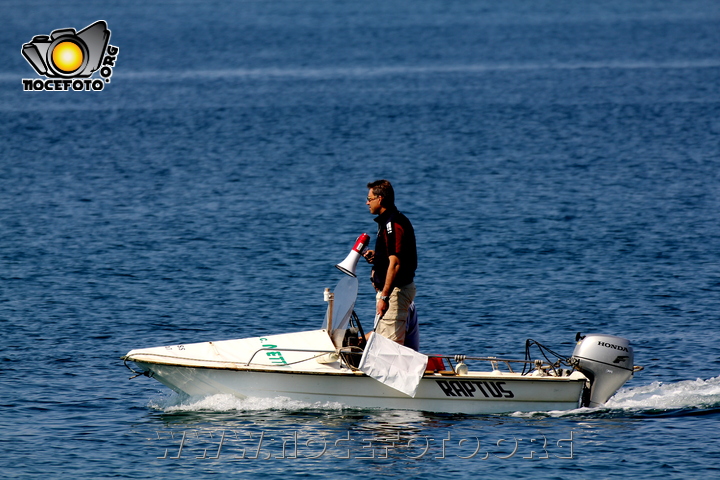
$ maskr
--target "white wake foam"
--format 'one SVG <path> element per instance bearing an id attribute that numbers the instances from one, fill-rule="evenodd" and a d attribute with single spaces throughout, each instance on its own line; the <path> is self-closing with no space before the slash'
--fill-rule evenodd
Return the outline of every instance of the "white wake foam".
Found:
<path id="1" fill-rule="evenodd" d="M 293 400 L 286 397 L 266 398 L 249 397 L 242 399 L 229 394 L 219 394 L 203 397 L 187 397 L 176 394 L 172 394 L 166 397 L 152 400 L 148 406 L 153 409 L 162 411 L 166 413 L 189 412 L 248 412 L 268 410 L 280 410 L 295 411 L 309 409 L 334 410 L 342 410 L 343 405 L 336 402 L 312 403 Z"/>
<path id="2" fill-rule="evenodd" d="M 662 410 L 684 408 L 705 408 L 720 405 L 720 377 L 715 377 L 707 380 L 697 379 L 665 384 L 661 382 L 654 382 L 648 385 L 630 388 L 622 389 L 606 403 L 605 408 L 618 409 L 631 409 L 636 410 L 657 409 Z"/>
<path id="3" fill-rule="evenodd" d="M 624 411 L 629 413 L 647 411 L 708 408 L 720 406 L 720 377 L 715 377 L 707 380 L 697 379 L 670 383 L 654 382 L 650 384 L 636 387 L 622 388 L 602 407 L 590 408 L 586 407 L 564 411 L 534 412 L 516 412 L 511 416 L 520 417 L 549 416 L 554 417 L 597 414 L 612 411 Z"/>

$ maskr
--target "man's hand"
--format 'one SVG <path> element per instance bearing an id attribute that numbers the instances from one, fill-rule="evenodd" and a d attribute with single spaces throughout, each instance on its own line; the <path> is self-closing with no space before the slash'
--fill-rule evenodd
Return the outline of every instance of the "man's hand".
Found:
<path id="1" fill-rule="evenodd" d="M 368 263 L 372 264 L 374 263 L 374 259 L 375 251 L 373 250 L 368 250 L 363 253 L 363 257 L 365 258 Z"/>
<path id="2" fill-rule="evenodd" d="M 378 299 L 376 303 L 376 315 L 380 318 L 382 318 L 389 307 L 389 302 L 382 299 Z"/>

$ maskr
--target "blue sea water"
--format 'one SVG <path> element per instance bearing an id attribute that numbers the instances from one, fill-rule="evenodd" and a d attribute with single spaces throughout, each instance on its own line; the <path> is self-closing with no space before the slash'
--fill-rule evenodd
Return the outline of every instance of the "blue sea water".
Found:
<path id="1" fill-rule="evenodd" d="M 563 479 L 716 477 L 720 410 L 720 226 L 720 4 L 712 1 L 611 1 L 594 4 L 565 1 L 197 1 L 54 2 L 35 0 L 2 4 L 0 106 L 0 476 L 6 478 L 378 478 L 529 477 Z M 420 262 L 417 278 L 422 351 L 522 357 L 527 337 L 569 355 L 576 331 L 620 335 L 633 341 L 637 364 L 645 367 L 604 408 L 487 416 L 442 415 L 408 411 L 350 409 L 337 404 L 307 405 L 282 399 L 182 398 L 146 377 L 131 380 L 119 357 L 135 348 L 319 328 L 324 314 L 323 289 L 334 285 L 341 274 L 332 266 L 344 258 L 358 234 L 373 231 L 374 223 L 365 205 L 366 183 L 379 177 L 394 181 L 400 208 L 416 225 Z M 81 27 L 106 19 L 119 53 L 111 80 L 101 92 L 23 92 L 21 78 L 38 78 L 19 52 L 23 43 L 59 28 Z M 369 283 L 362 283 L 357 308 L 360 319 L 370 323 L 374 300 Z"/>

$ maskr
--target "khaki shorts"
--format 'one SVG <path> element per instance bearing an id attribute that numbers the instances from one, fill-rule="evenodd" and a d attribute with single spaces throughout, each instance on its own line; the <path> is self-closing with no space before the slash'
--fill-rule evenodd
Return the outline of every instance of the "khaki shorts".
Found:
<path id="1" fill-rule="evenodd" d="M 416 288 L 414 282 L 402 287 L 395 287 L 390 295 L 389 303 L 389 307 L 384 316 L 380 320 L 377 325 L 376 332 L 402 345 L 405 340 L 406 324 L 408 313 L 408 308 L 415 298 Z M 377 292 L 376 299 L 379 299 L 381 292 Z"/>

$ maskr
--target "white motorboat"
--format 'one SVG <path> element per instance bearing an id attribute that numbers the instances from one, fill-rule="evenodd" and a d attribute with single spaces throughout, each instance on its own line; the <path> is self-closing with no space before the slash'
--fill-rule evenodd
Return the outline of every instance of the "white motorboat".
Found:
<path id="1" fill-rule="evenodd" d="M 383 339 L 397 348 L 379 353 L 364 344 L 364 332 L 353 310 L 358 288 L 357 278 L 347 277 L 340 281 L 333 292 L 326 289 L 328 309 L 321 329 L 232 340 L 190 343 L 132 350 L 123 359 L 132 372 L 153 378 L 175 391 L 193 396 L 231 394 L 240 398 L 251 397 L 271 398 L 284 397 L 312 404 L 335 402 L 351 407 L 401 409 L 435 412 L 475 414 L 561 410 L 603 405 L 640 367 L 633 367 L 633 351 L 627 339 L 608 335 L 576 335 L 577 344 L 571 357 L 562 357 L 532 340 L 526 341 L 526 352 L 536 345 L 544 359 L 510 359 L 461 355 L 422 355 Z M 487 366 L 485 371 L 475 370 L 475 365 Z M 140 370 L 135 370 L 127 364 L 132 361 Z"/>

